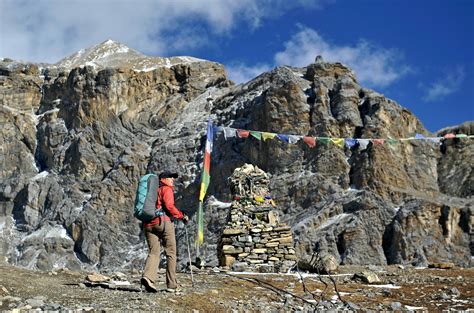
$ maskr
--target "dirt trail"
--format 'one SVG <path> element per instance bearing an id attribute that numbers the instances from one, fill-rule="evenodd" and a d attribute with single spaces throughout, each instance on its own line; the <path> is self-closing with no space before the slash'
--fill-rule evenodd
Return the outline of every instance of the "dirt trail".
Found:
<path id="1" fill-rule="evenodd" d="M 238 274 L 228 275 L 210 270 L 194 272 L 195 287 L 191 287 L 191 278 L 189 274 L 179 273 L 178 278 L 183 290 L 179 295 L 171 295 L 164 292 L 150 293 L 94 287 L 88 287 L 84 284 L 85 278 L 90 273 L 61 270 L 53 272 L 43 272 L 8 266 L 0 266 L 0 310 L 28 309 L 55 310 L 102 310 L 106 311 L 127 310 L 158 310 L 189 311 L 195 309 L 205 312 L 210 311 L 248 310 L 265 311 L 282 311 L 295 310 L 310 311 L 316 309 L 350 309 L 393 310 L 423 308 L 430 311 L 455 310 L 474 310 L 474 269 L 457 268 L 448 270 L 432 269 L 401 268 L 396 266 L 370 268 L 383 281 L 378 285 L 371 285 L 356 281 L 352 277 L 351 273 L 367 270 L 367 267 L 341 267 L 339 274 L 333 276 L 342 301 L 337 296 L 332 283 L 328 276 L 307 275 L 304 279 L 304 287 L 297 275 L 284 275 L 268 274 L 264 275 Z M 129 289 L 138 291 L 139 273 L 124 273 L 123 277 L 132 284 Z M 165 288 L 164 282 L 160 281 L 159 288 Z M 159 276 L 164 281 L 164 274 Z"/>

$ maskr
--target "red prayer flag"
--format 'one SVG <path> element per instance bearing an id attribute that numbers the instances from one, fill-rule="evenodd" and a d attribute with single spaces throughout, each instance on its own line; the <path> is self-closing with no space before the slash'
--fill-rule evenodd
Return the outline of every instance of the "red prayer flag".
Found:
<path id="1" fill-rule="evenodd" d="M 249 137 L 250 131 L 246 130 L 237 129 L 237 134 L 239 138 L 245 138 Z"/>
<path id="2" fill-rule="evenodd" d="M 310 148 L 312 148 L 316 146 L 316 141 L 314 137 L 306 136 L 305 137 L 304 135 L 303 140 Z"/>
<path id="3" fill-rule="evenodd" d="M 381 145 L 384 144 L 384 139 L 372 139 L 373 144 Z"/>

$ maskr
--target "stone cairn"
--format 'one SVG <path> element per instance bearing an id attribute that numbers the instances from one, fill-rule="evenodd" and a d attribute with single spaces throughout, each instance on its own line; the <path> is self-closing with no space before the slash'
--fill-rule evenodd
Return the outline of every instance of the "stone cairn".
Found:
<path id="1" fill-rule="evenodd" d="M 297 262 L 291 229 L 287 224 L 280 223 L 278 213 L 275 209 L 276 205 L 269 192 L 269 179 L 266 173 L 257 167 L 250 164 L 246 164 L 240 168 L 235 169 L 233 174 L 228 179 L 233 199 L 229 214 L 227 223 L 224 228 L 219 247 L 220 262 L 222 266 L 228 267 L 235 271 L 269 272 L 287 272 Z"/>

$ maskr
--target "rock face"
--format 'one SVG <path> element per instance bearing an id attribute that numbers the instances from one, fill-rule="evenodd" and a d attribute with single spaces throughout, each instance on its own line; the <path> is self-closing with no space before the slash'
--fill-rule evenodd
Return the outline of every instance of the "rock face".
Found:
<path id="1" fill-rule="evenodd" d="M 286 272 L 296 264 L 297 258 L 295 254 L 293 239 L 290 226 L 279 222 L 279 214 L 268 189 L 269 180 L 267 174 L 258 168 L 246 163 L 242 168 L 237 168 L 229 179 L 229 183 L 233 200 L 227 221 L 223 231 L 219 246 L 220 264 L 239 271 Z"/>
<path id="2" fill-rule="evenodd" d="M 0 219 L 1 255 L 11 263 L 34 268 L 79 267 L 114 268 L 141 267 L 146 253 L 139 225 L 132 212 L 135 189 L 139 178 L 147 171 L 174 170 L 181 174 L 176 189 L 176 205 L 192 217 L 196 210 L 206 125 L 209 114 L 217 125 L 277 133 L 348 138 L 407 138 L 419 134 L 432 136 L 412 113 L 382 95 L 360 86 L 351 70 L 342 64 L 319 61 L 304 68 L 279 67 L 237 87 L 227 80 L 223 66 L 212 62 L 185 58 L 173 63 L 159 64 L 154 70 L 142 72 L 131 63 L 122 63 L 119 56 L 126 48 L 105 42 L 92 50 L 110 53 L 112 62 L 93 67 L 81 64 L 74 68 L 19 63 L 6 59 L 0 62 Z M 281 222 L 290 226 L 294 237 L 296 257 L 303 264 L 311 264 L 315 254 L 341 264 L 434 263 L 451 262 L 457 265 L 468 266 L 474 253 L 473 208 L 473 164 L 474 146 L 469 138 L 447 139 L 440 145 L 426 141 L 414 141 L 344 148 L 318 143 L 314 149 L 301 142 L 290 144 L 275 140 L 261 141 L 254 138 L 227 138 L 217 134 L 214 143 L 208 194 L 223 201 L 229 201 L 227 179 L 236 168 L 246 163 L 254 164 L 269 174 L 269 189 L 280 207 Z M 210 201 L 206 205 L 205 244 L 202 257 L 208 265 L 218 265 L 217 243 L 223 231 L 230 210 Z M 469 122 L 457 127 L 441 130 L 438 135 L 450 133 L 473 135 L 474 123 Z M 178 224 L 177 231 L 180 261 L 184 262 L 186 246 L 182 226 Z M 205 100 L 213 97 L 213 107 Z"/>

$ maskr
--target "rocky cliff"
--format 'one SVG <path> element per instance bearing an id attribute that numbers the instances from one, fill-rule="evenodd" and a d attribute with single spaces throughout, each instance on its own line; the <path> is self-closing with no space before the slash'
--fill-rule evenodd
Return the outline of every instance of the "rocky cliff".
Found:
<path id="1" fill-rule="evenodd" d="M 53 65 L 21 63 L 6 59 L 0 62 L 0 119 L 2 126 L 0 142 L 0 235 L 2 242 L 0 253 L 11 263 L 34 268 L 81 267 L 117 268 L 141 266 L 145 253 L 144 241 L 132 211 L 137 180 L 147 171 L 174 170 L 181 174 L 177 189 L 177 205 L 193 217 L 196 208 L 206 124 L 209 113 L 217 125 L 278 133 L 349 138 L 409 138 L 416 133 L 432 136 L 412 113 L 384 96 L 359 85 L 352 71 L 344 65 L 320 62 L 301 68 L 279 67 L 237 87 L 227 79 L 223 65 L 188 57 L 154 63 L 152 71 L 140 67 L 145 57 L 109 41 Z M 277 201 L 283 221 L 291 226 L 300 264 L 309 266 L 314 254 L 331 254 L 340 264 L 376 264 L 409 263 L 424 265 L 431 262 L 450 261 L 462 266 L 469 266 L 474 249 L 473 212 L 473 162 L 474 146 L 471 139 L 447 139 L 440 145 L 424 141 L 413 141 L 390 145 L 345 148 L 320 144 L 311 149 L 301 141 L 294 145 L 276 140 L 262 141 L 252 139 L 226 138 L 216 135 L 211 167 L 211 184 L 208 191 L 211 200 L 231 201 L 227 179 L 235 168 L 247 163 L 257 165 L 270 175 L 270 193 Z M 222 232 L 228 213 L 217 201 L 208 201 L 206 205 L 205 258 L 208 265 L 217 265 L 217 238 Z M 457 127 L 441 130 L 439 135 L 450 133 L 474 134 L 473 123 L 469 122 Z M 178 244 L 184 255 L 185 247 L 183 225 L 177 225 Z M 212 108 L 206 99 L 210 97 L 214 99 Z"/>

